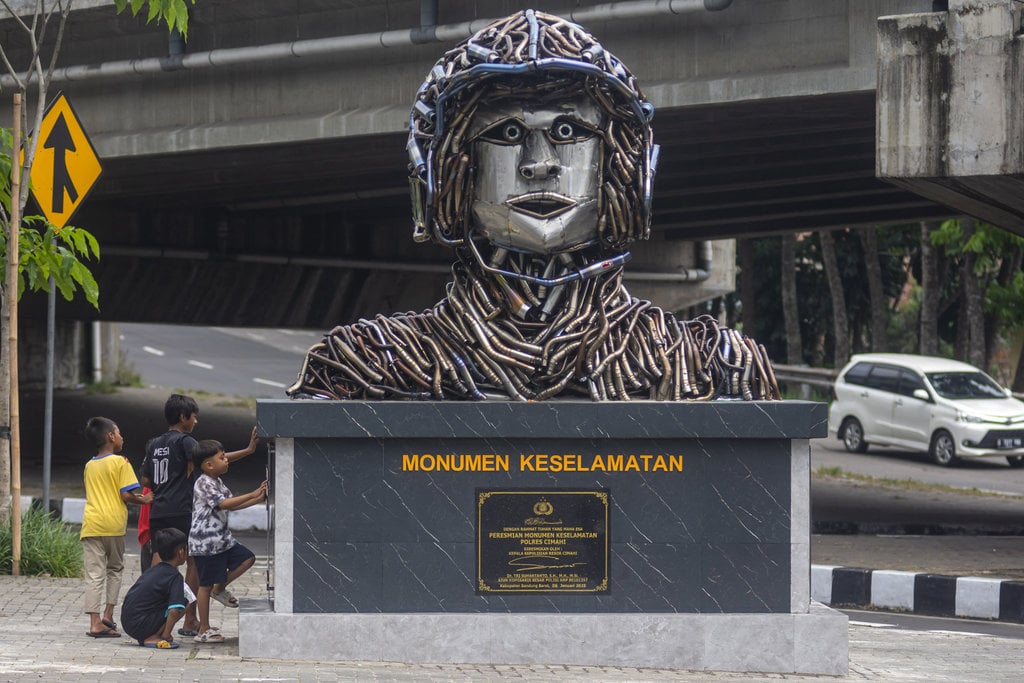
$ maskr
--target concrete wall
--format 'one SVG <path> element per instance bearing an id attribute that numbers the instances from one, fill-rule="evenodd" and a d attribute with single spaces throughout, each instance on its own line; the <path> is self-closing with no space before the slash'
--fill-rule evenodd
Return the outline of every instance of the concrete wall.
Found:
<path id="1" fill-rule="evenodd" d="M 444 32 L 441 44 L 381 46 L 342 50 L 325 56 L 261 58 L 271 45 L 412 28 L 419 24 L 419 2 L 313 4 L 297 11 L 292 3 L 266 1 L 257 7 L 207 0 L 193 8 L 187 55 L 210 54 L 188 70 L 104 77 L 105 67 L 56 76 L 90 126 L 98 152 L 106 158 L 402 131 L 407 124 L 410 97 L 444 46 L 454 44 L 466 31 Z M 879 14 L 925 10 L 932 3 L 921 0 L 767 0 L 739 1 L 723 12 L 699 11 L 645 18 L 587 20 L 585 26 L 634 71 L 657 108 L 685 107 L 736 101 L 871 90 L 875 82 L 875 21 Z M 109 4 L 96 2 L 77 12 L 60 64 L 71 67 L 166 57 L 168 49 L 165 29 L 156 26 L 140 27 L 139 20 L 114 16 Z M 441 24 L 455 24 L 503 16 L 530 3 L 485 0 L 441 2 Z M 544 10 L 568 15 L 598 3 L 549 1 Z M 248 61 L 228 63 L 223 50 L 249 48 Z M 10 50 L 17 65 L 19 36 L 9 33 Z"/>
<path id="2" fill-rule="evenodd" d="M 1020 36 L 1022 5 L 1011 0 L 950 0 L 949 11 L 884 17 L 879 20 L 877 126 L 877 176 L 998 225 L 1024 235 L 1024 79 L 1024 37 Z"/>

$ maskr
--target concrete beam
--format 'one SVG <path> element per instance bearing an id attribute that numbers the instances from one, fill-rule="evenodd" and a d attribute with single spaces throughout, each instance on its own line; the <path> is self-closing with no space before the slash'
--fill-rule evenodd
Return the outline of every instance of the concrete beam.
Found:
<path id="1" fill-rule="evenodd" d="M 878 68 L 876 176 L 1001 227 L 1024 235 L 1024 90 L 1024 38 L 1020 35 L 1021 5 L 1011 0 L 951 0 L 948 12 L 882 17 L 878 23 Z"/>

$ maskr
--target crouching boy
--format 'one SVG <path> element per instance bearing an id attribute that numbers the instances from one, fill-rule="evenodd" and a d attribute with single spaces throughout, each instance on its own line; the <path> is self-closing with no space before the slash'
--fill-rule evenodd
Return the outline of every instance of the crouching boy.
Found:
<path id="1" fill-rule="evenodd" d="M 228 511 L 243 509 L 266 501 L 267 485 L 265 480 L 255 491 L 235 497 L 219 478 L 228 471 L 229 461 L 220 442 L 215 440 L 205 440 L 199 442 L 193 454 L 194 467 L 201 473 L 195 482 L 191 525 L 188 542 L 188 554 L 193 557 L 198 571 L 199 585 L 197 596 L 197 609 L 200 622 L 199 632 L 193 640 L 203 643 L 217 643 L 225 641 L 218 629 L 210 627 L 209 611 L 211 597 L 229 607 L 238 607 L 238 601 L 226 587 L 254 565 L 255 555 L 234 538 L 228 527 Z M 217 583 L 225 586 L 222 592 L 213 594 L 212 589 Z"/>
<path id="2" fill-rule="evenodd" d="M 153 547 L 163 560 L 142 574 L 126 594 L 121 611 L 122 629 L 146 648 L 173 649 L 180 647 L 173 640 L 173 627 L 183 615 L 188 602 L 183 578 L 177 568 L 186 563 L 187 537 L 179 530 L 172 527 L 155 531 L 152 538 Z"/>

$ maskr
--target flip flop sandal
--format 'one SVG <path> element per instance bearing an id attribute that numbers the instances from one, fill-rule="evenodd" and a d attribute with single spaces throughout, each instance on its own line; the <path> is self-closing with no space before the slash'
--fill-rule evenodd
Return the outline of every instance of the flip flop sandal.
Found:
<path id="1" fill-rule="evenodd" d="M 111 629 L 117 630 L 117 625 L 115 621 L 105 619 L 101 619 L 101 624 Z"/>
<path id="2" fill-rule="evenodd" d="M 197 636 L 199 633 L 198 629 L 193 629 L 189 630 L 184 628 L 180 628 L 177 630 L 177 634 L 182 636 L 191 637 Z"/>
<path id="3" fill-rule="evenodd" d="M 238 599 L 228 590 L 226 589 L 219 593 L 215 593 L 211 592 L 211 598 L 230 608 L 238 608 Z"/>
<path id="4" fill-rule="evenodd" d="M 145 643 L 144 646 L 148 648 L 161 649 L 176 649 L 180 647 L 179 643 L 174 642 L 170 642 L 166 640 L 160 640 L 155 643 Z"/>
<path id="5" fill-rule="evenodd" d="M 104 630 L 100 632 L 95 632 L 87 631 L 86 634 L 91 637 L 96 638 L 120 638 L 120 634 L 114 629 L 109 627 Z"/>
<path id="6" fill-rule="evenodd" d="M 223 643 L 225 639 L 223 635 L 218 632 L 214 632 L 212 629 L 194 637 L 193 641 L 200 643 Z"/>

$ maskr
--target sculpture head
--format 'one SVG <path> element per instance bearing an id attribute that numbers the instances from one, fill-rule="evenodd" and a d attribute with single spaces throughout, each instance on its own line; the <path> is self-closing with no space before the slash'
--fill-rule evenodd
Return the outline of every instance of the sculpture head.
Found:
<path id="1" fill-rule="evenodd" d="M 432 69 L 420 89 L 411 115 L 408 145 L 414 215 L 414 239 L 460 247 L 474 240 L 490 242 L 491 248 L 545 255 L 559 254 L 597 246 L 604 251 L 621 251 L 633 240 L 646 238 L 649 234 L 651 193 L 657 153 L 649 124 L 654 110 L 639 91 L 634 77 L 583 28 L 560 18 L 527 9 L 490 25 L 445 54 Z"/>

